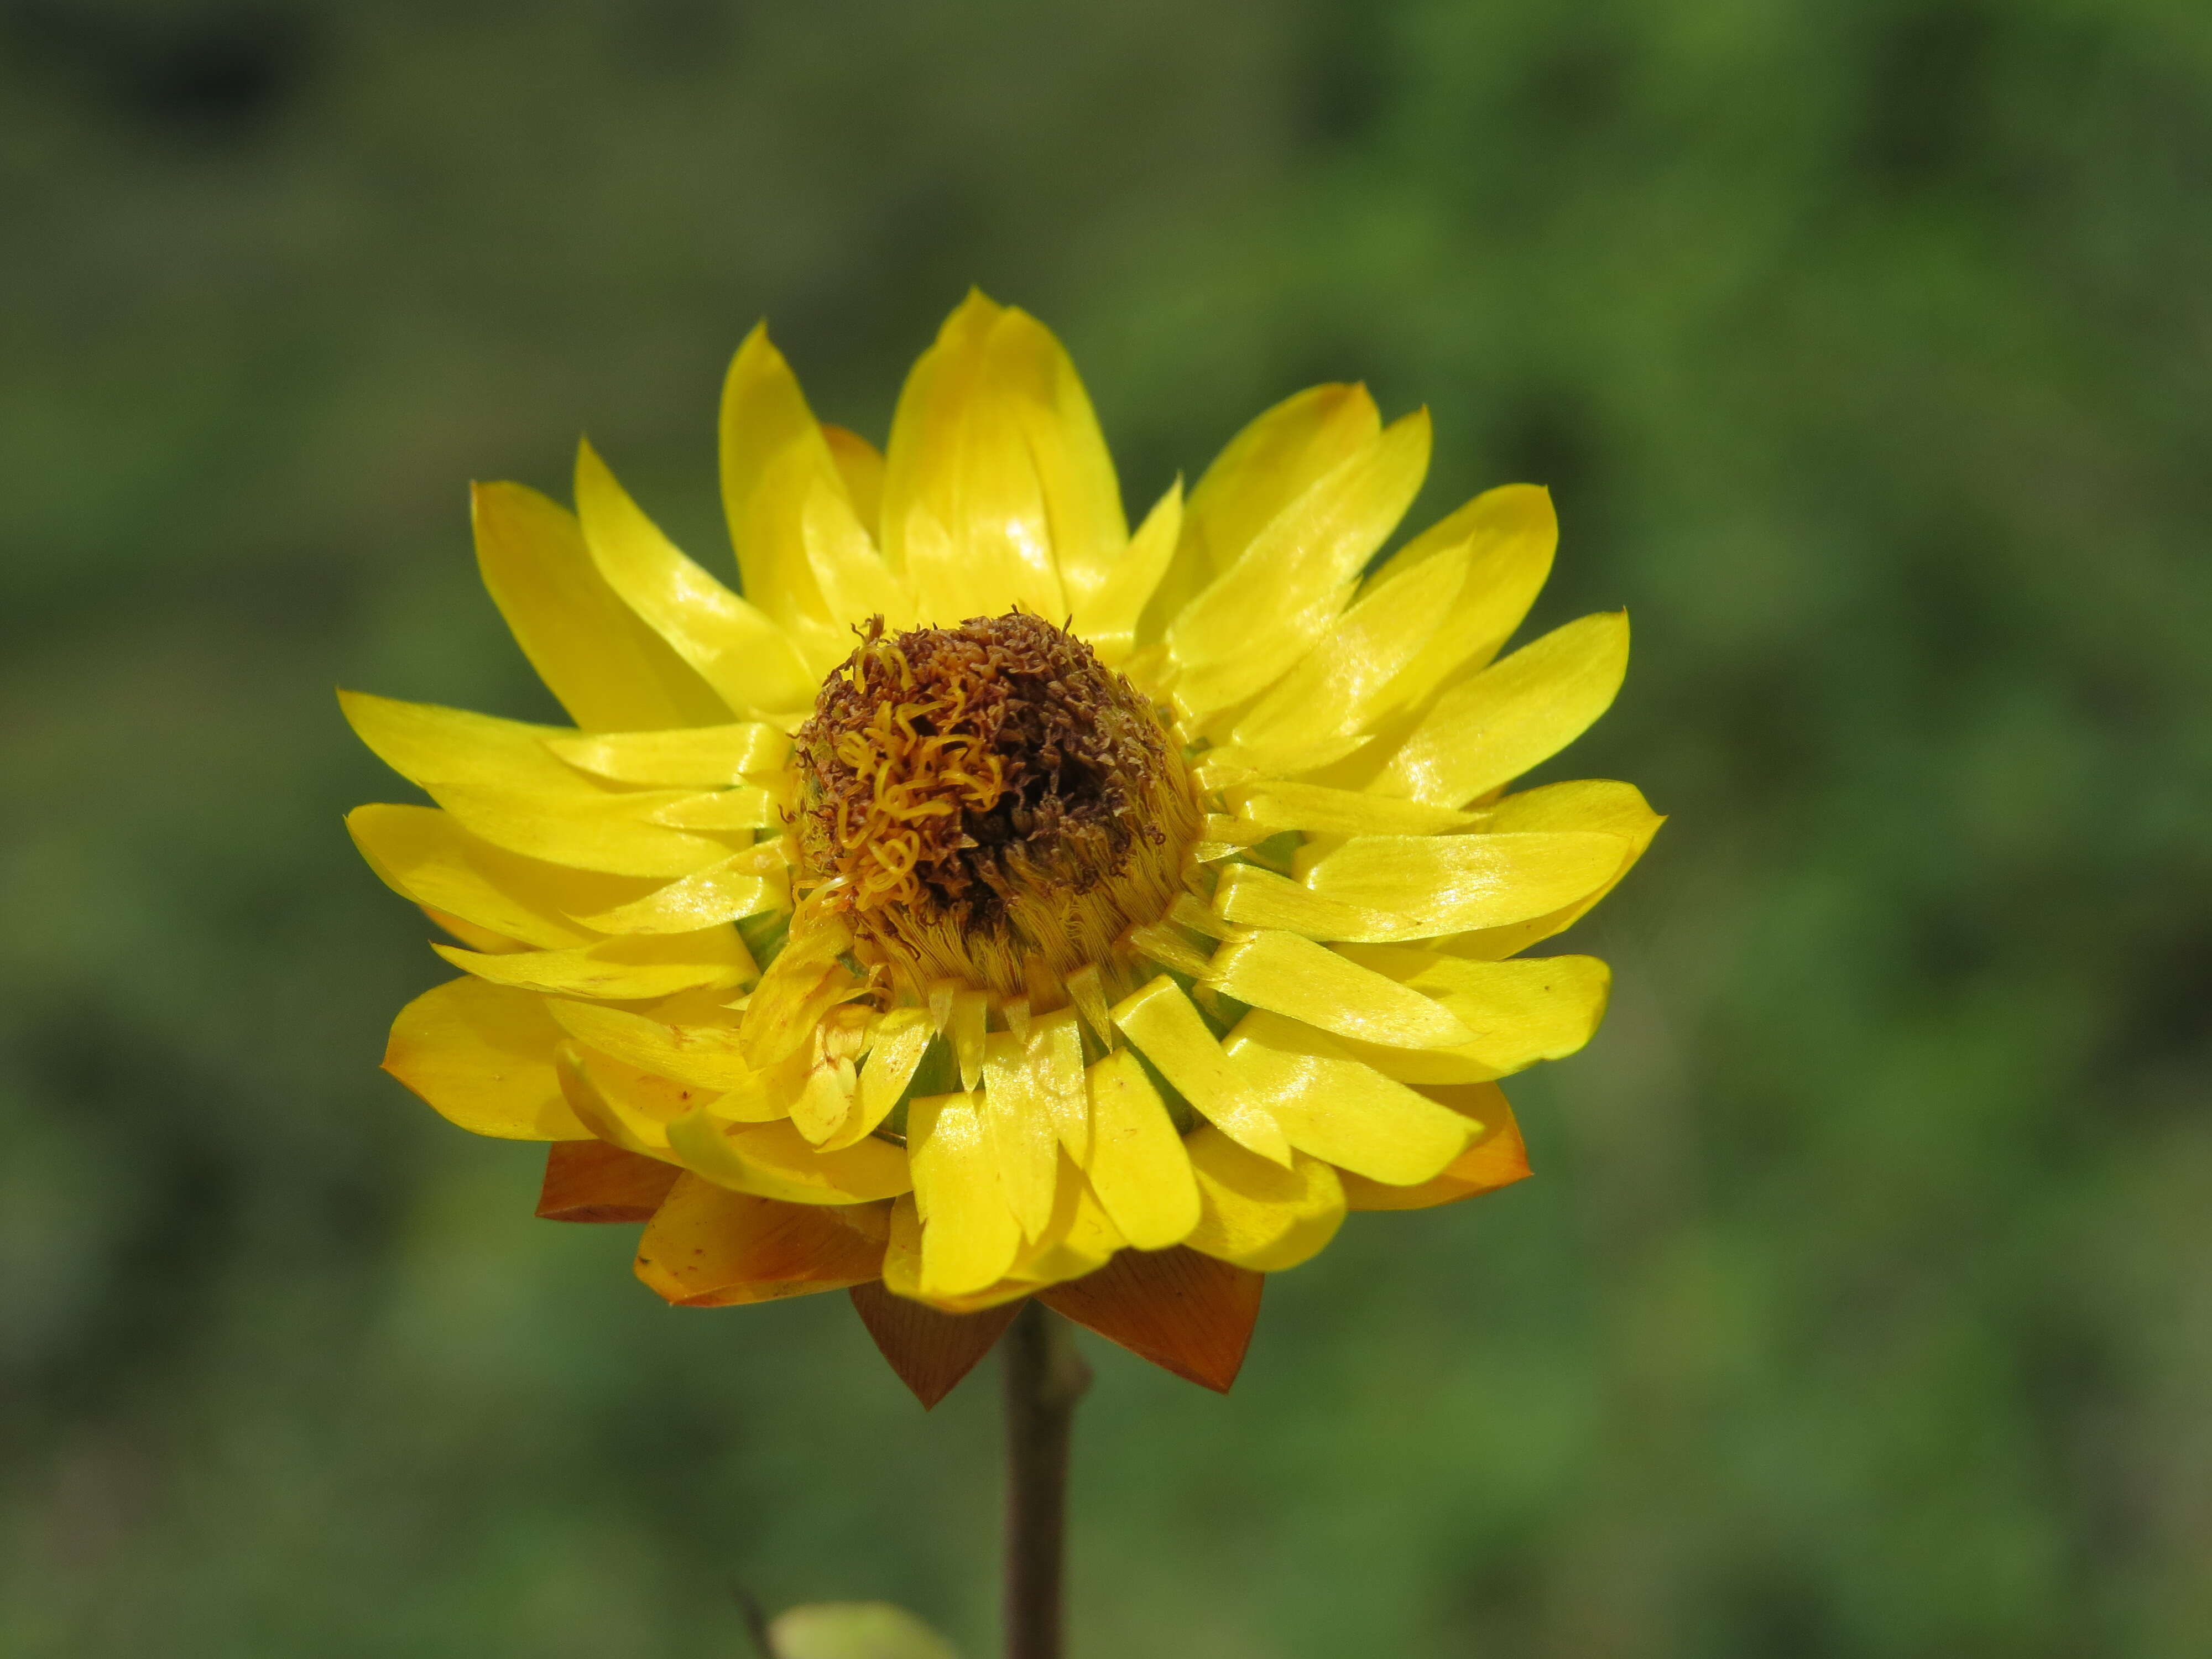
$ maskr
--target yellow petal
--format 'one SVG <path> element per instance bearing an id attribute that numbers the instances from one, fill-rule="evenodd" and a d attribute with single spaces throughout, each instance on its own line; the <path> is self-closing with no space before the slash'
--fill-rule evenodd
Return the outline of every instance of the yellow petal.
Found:
<path id="1" fill-rule="evenodd" d="M 1002 1191 L 981 1098 L 973 1092 L 915 1098 L 908 1104 L 908 1152 L 922 1231 L 917 1288 L 924 1297 L 959 1296 L 981 1291 L 1003 1278 L 1013 1263 L 1022 1232 Z"/>
<path id="2" fill-rule="evenodd" d="M 1255 418 L 1224 447 L 1192 493 L 1176 556 L 1141 633 L 1144 640 L 1158 639 L 1169 621 L 1205 586 L 1234 565 L 1258 534 L 1314 483 L 1372 441 L 1382 428 L 1378 412 L 1364 386 L 1327 383 L 1295 394 Z"/>
<path id="3" fill-rule="evenodd" d="M 1202 975 L 1207 964 L 1207 956 L 1195 948 L 1176 928 L 1162 924 L 1152 924 L 1130 929 L 1127 938 L 1129 945 L 1139 954 L 1164 967 L 1192 975 Z"/>
<path id="4" fill-rule="evenodd" d="M 1148 603 L 1167 572 L 1176 549 L 1182 516 L 1182 490 L 1179 478 L 1152 508 L 1121 555 L 1095 588 L 1075 604 L 1072 632 L 1092 645 L 1101 661 L 1110 667 L 1123 664 L 1136 648 L 1139 623 Z"/>
<path id="5" fill-rule="evenodd" d="M 1188 997 L 1167 976 L 1162 975 L 1114 1006 L 1111 1019 L 1191 1106 L 1238 1143 L 1262 1157 L 1287 1166 L 1291 1159 L 1289 1143 L 1263 1107 L 1246 1095 L 1221 1048 Z"/>
<path id="6" fill-rule="evenodd" d="M 1087 1075 L 1091 1124 L 1091 1151 L 1085 1170 L 1102 1206 L 1132 1245 L 1142 1249 L 1159 1249 L 1182 1242 L 1199 1221 L 1199 1195 L 1188 1155 L 1165 1107 L 1133 1054 L 1122 1049 L 1093 1064 Z"/>
<path id="7" fill-rule="evenodd" d="M 734 1026 L 674 1025 L 633 1012 L 556 997 L 544 1005 L 559 1025 L 579 1042 L 641 1070 L 720 1093 L 747 1088 L 758 1075 L 742 1056 Z"/>
<path id="8" fill-rule="evenodd" d="M 1344 742 L 1361 735 L 1382 706 L 1383 695 L 1450 614 L 1468 571 L 1464 552 L 1449 552 L 1410 568 L 1394 578 L 1373 586 L 1235 726 L 1232 742 L 1261 763 L 1291 772 L 1328 763 L 1345 753 Z"/>
<path id="9" fill-rule="evenodd" d="M 1427 467 L 1431 435 L 1427 412 L 1420 411 L 1392 424 L 1367 447 L 1319 480 L 1258 533 L 1235 565 L 1217 578 L 1169 624 L 1166 640 L 1176 676 L 1173 691 L 1179 704 L 1197 717 L 1233 704 L 1271 684 L 1316 642 L 1342 608 L 1364 563 L 1391 531 L 1416 493 Z"/>
<path id="10" fill-rule="evenodd" d="M 842 543 L 848 531 L 869 561 L 883 498 L 883 462 L 864 439 L 840 427 L 817 426 L 794 376 L 763 327 L 756 327 L 731 363 L 721 408 L 721 489 L 746 595 L 783 629 L 811 676 L 819 678 L 852 650 L 852 592 L 826 592 L 810 543 L 807 518 L 835 515 Z"/>
<path id="11" fill-rule="evenodd" d="M 459 916 L 428 905 L 419 906 L 427 918 L 456 940 L 471 949 L 489 954 L 501 954 L 530 948 L 526 944 L 466 921 Z"/>
<path id="12" fill-rule="evenodd" d="M 1212 902 L 1216 915 L 1245 927 L 1280 929 L 1317 939 L 1360 939 L 1419 936 L 1419 929 L 1412 917 L 1372 909 L 1316 893 L 1309 887 L 1254 866 L 1233 864 L 1224 866 Z"/>
<path id="13" fill-rule="evenodd" d="M 1278 1014 L 1257 1011 L 1240 1023 L 1224 1046 L 1249 1091 L 1266 1103 L 1296 1149 L 1340 1168 L 1391 1186 L 1410 1186 L 1437 1176 L 1467 1148 L 1475 1127 L 1468 1120 L 1359 1062 L 1321 1033 Z"/>
<path id="14" fill-rule="evenodd" d="M 1202 936 L 1219 941 L 1238 937 L 1241 930 L 1225 921 L 1203 905 L 1190 893 L 1178 895 L 1170 910 L 1170 921 Z"/>
<path id="15" fill-rule="evenodd" d="M 726 843 L 650 823 L 645 814 L 685 797 L 686 791 L 633 791 L 590 777 L 552 755 L 544 740 L 570 733 L 459 710 L 340 691 L 341 708 L 362 739 L 394 769 L 424 788 L 471 833 L 502 848 L 552 863 L 621 875 L 676 877 L 729 855 Z"/>
<path id="16" fill-rule="evenodd" d="M 592 1055 L 577 1043 L 563 1041 L 555 1050 L 555 1068 L 563 1096 L 580 1121 L 607 1144 L 666 1163 L 681 1162 L 667 1144 L 667 1125 L 699 1093 L 605 1058 Z"/>
<path id="17" fill-rule="evenodd" d="M 811 1083 L 818 1069 L 810 1048 L 802 1048 L 765 1068 L 753 1072 L 749 1079 L 705 1103 L 708 1110 L 717 1119 L 733 1123 L 769 1123 L 790 1116 L 799 1097 Z M 857 1135 L 824 1146 L 823 1150 L 836 1150 L 861 1138 Z"/>
<path id="18" fill-rule="evenodd" d="M 382 1066 L 449 1121 L 476 1134 L 527 1140 L 589 1139 L 592 1134 L 566 1103 L 553 1061 L 561 1032 L 538 996 L 465 977 L 435 988 L 406 1005 L 393 1024 Z"/>
<path id="19" fill-rule="evenodd" d="M 986 1040 L 982 1102 L 985 1121 L 1006 1200 L 1026 1237 L 1037 1239 L 1052 1217 L 1059 1149 L 1054 1119 L 1034 1085 L 1024 1046 L 1013 1032 L 992 1033 Z"/>
<path id="20" fill-rule="evenodd" d="M 821 429 L 854 510 L 872 540 L 879 536 L 885 462 L 880 452 L 865 438 L 846 428 L 824 422 Z"/>
<path id="21" fill-rule="evenodd" d="M 1480 816 L 1413 801 L 1304 782 L 1268 781 L 1240 786 L 1227 792 L 1224 799 L 1238 817 L 1267 835 L 1291 830 L 1332 836 L 1381 835 L 1426 836 L 1467 829 L 1484 821 Z"/>
<path id="22" fill-rule="evenodd" d="M 1073 1161 L 1061 1153 L 1053 1213 L 1033 1243 L 1018 1253 L 1010 1276 L 1045 1285 L 1084 1276 L 1097 1270 L 1127 1243 Z"/>
<path id="23" fill-rule="evenodd" d="M 776 800 L 767 790 L 754 787 L 739 787 L 689 794 L 651 808 L 645 816 L 653 823 L 682 830 L 717 832 L 781 826 L 781 816 Z"/>
<path id="24" fill-rule="evenodd" d="M 1230 997 L 1359 1041 L 1401 1048 L 1429 1048 L 1458 1046 L 1470 1041 L 1475 1034 L 1445 1006 L 1431 997 L 1299 936 L 1284 932 L 1262 932 L 1222 946 L 1206 975 L 1206 982 Z"/>
<path id="25" fill-rule="evenodd" d="M 912 1173 L 906 1148 L 871 1135 L 841 1148 L 814 1147 L 788 1121 L 735 1127 L 728 1133 L 728 1143 L 750 1170 L 748 1189 L 792 1201 L 840 1206 L 875 1202 L 912 1191 Z"/>
<path id="26" fill-rule="evenodd" d="M 1087 1162 L 1091 1150 L 1089 1097 L 1085 1078 L 1081 1034 L 1073 1009 L 1060 1009 L 1036 1020 L 1027 1047 L 1032 1083 L 1061 1143 L 1080 1168 Z"/>
<path id="27" fill-rule="evenodd" d="M 920 1284 L 921 1229 L 916 1200 L 911 1193 L 896 1199 L 892 1205 L 884 1270 L 884 1286 L 892 1293 L 913 1300 L 923 1300 Z"/>
<path id="28" fill-rule="evenodd" d="M 993 341 L 1011 313 L 975 293 L 954 313 L 909 375 L 896 410 L 886 459 L 884 515 L 885 556 L 911 583 L 923 622 L 943 626 L 976 614 L 999 614 L 1018 604 L 1051 618 L 1069 614 L 1057 570 L 1043 488 L 1024 430 L 1020 389 L 1006 379 L 1012 361 Z"/>
<path id="29" fill-rule="evenodd" d="M 1036 473 L 1045 507 L 1054 562 L 1066 605 L 1078 608 L 1099 591 L 1123 556 L 1129 538 L 1114 465 L 1086 392 L 1066 350 L 1048 329 L 1019 308 L 1009 307 L 998 318 L 988 337 L 987 379 L 1008 401 Z"/>
<path id="30" fill-rule="evenodd" d="M 787 1202 L 829 1205 L 871 1203 L 911 1190 L 908 1157 L 902 1149 L 872 1137 L 838 1150 L 816 1149 L 789 1121 L 756 1124 L 730 1124 L 717 1117 L 709 1106 L 667 1125 L 667 1141 L 690 1170 L 720 1186 Z"/>
<path id="31" fill-rule="evenodd" d="M 1374 793 L 1455 806 L 1504 785 L 1565 748 L 1605 711 L 1619 690 L 1628 662 L 1629 629 L 1625 611 L 1589 616 L 1551 632 L 1443 693 L 1395 753 L 1372 786 Z"/>
<path id="32" fill-rule="evenodd" d="M 1553 785 L 1505 798 L 1486 817 L 1486 829 L 1516 831 L 1584 830 L 1620 836 L 1626 851 L 1613 874 L 1589 894 L 1553 911 L 1520 923 L 1458 934 L 1437 944 L 1454 954 L 1492 960 L 1502 959 L 1565 930 L 1612 890 L 1643 854 L 1665 819 L 1652 811 L 1634 786 L 1611 781 L 1579 781 Z"/>
<path id="33" fill-rule="evenodd" d="M 698 986 L 736 987 L 750 977 L 753 969 L 743 945 L 732 928 L 720 927 L 686 934 L 605 939 L 578 948 L 486 955 L 434 943 L 432 948 L 451 963 L 492 983 L 554 995 L 617 1000 L 653 999 Z"/>
<path id="34" fill-rule="evenodd" d="M 866 470 L 852 447 L 866 447 L 850 433 L 836 440 L 814 419 L 793 374 L 763 325 L 755 326 L 739 348 L 725 380 L 720 419 L 720 482 L 724 507 L 744 594 L 760 611 L 790 632 L 805 655 L 817 655 L 842 631 L 834 628 L 805 557 L 801 519 L 808 496 L 817 484 L 827 485 L 851 503 L 846 466 L 836 459 L 842 450 L 850 465 Z"/>
<path id="35" fill-rule="evenodd" d="M 910 1195 L 898 1199 L 892 1206 L 884 1267 L 884 1288 L 894 1295 L 929 1304 L 942 1311 L 958 1314 L 978 1313 L 1030 1296 L 1036 1287 L 1027 1280 L 1003 1276 L 976 1291 L 957 1295 L 937 1292 L 924 1293 L 921 1284 L 922 1241 L 923 1228 L 915 1199 Z"/>
<path id="36" fill-rule="evenodd" d="M 1618 872 L 1627 845 L 1618 836 L 1587 831 L 1356 837 L 1324 854 L 1306 873 L 1305 884 L 1317 896 L 1405 919 L 1404 924 L 1335 935 L 1339 939 L 1376 942 L 1407 939 L 1504 925 L 1549 913 L 1595 890 Z"/>
<path id="37" fill-rule="evenodd" d="M 441 706 L 411 702 L 341 690 L 337 695 L 344 716 L 364 744 L 401 775 L 427 789 L 449 781 L 514 793 L 568 796 L 580 799 L 628 798 L 612 787 L 582 775 L 557 758 L 547 746 L 547 741 L 576 735 L 562 728 L 533 725 Z"/>
<path id="38" fill-rule="evenodd" d="M 829 618 L 844 629 L 849 648 L 849 627 L 879 614 L 892 631 L 911 628 L 918 617 L 918 607 L 910 585 L 888 565 L 845 496 L 817 479 L 806 495 L 802 522 L 804 552 Z"/>
<path id="39" fill-rule="evenodd" d="M 951 998 L 949 1030 L 961 1075 L 963 1089 L 972 1092 L 979 1087 L 983 1073 L 989 1000 L 988 994 L 980 990 L 958 990 Z"/>
<path id="40" fill-rule="evenodd" d="M 985 1312 L 1030 1297 L 1041 1288 L 1034 1280 L 1011 1273 L 975 1291 L 955 1295 L 940 1291 L 923 1292 L 921 1281 L 922 1227 L 910 1197 L 894 1203 L 884 1267 L 884 1288 L 891 1294 L 922 1302 L 945 1314 L 966 1315 Z M 1004 1324 L 989 1333 L 994 1341 Z M 1011 1313 L 1004 1313 L 1000 1320 L 1010 1322 Z"/>
<path id="41" fill-rule="evenodd" d="M 1480 669 L 1492 658 L 1522 621 L 1549 574 L 1558 538 L 1558 525 L 1547 489 L 1518 483 L 1486 491 L 1409 544 L 1383 565 L 1373 580 L 1387 583 L 1429 559 L 1455 553 L 1468 559 L 1468 575 L 1456 602 L 1417 656 L 1377 700 L 1379 707 L 1417 706 L 1441 686 Z"/>
<path id="42" fill-rule="evenodd" d="M 543 741 L 565 763 L 598 775 L 630 784 L 677 787 L 705 788 L 732 786 L 751 775 L 779 770 L 787 762 L 791 746 L 789 737 L 763 722 L 743 722 L 670 730 L 636 730 L 550 735 Z"/>
<path id="43" fill-rule="evenodd" d="M 602 1139 L 624 1145 L 601 1121 L 608 1118 L 637 1141 L 636 1149 L 665 1161 L 678 1161 L 667 1141 L 668 1126 L 701 1110 L 726 1121 L 760 1122 L 782 1118 L 799 1079 L 787 1077 L 781 1103 L 786 1109 L 767 1113 L 755 1109 L 766 1080 L 757 1077 L 749 1087 L 737 1091 L 724 1091 L 665 1075 L 614 1057 L 592 1046 L 571 1038 L 556 1054 L 570 1103 Z"/>
<path id="44" fill-rule="evenodd" d="M 1241 1267 L 1263 1272 L 1284 1271 L 1310 1258 L 1326 1246 L 1340 1225 L 1346 1210 L 1342 1188 L 1332 1166 L 1319 1159 L 1294 1153 L 1287 1169 L 1255 1156 L 1217 1131 L 1202 1127 L 1184 1142 L 1200 1194 L 1200 1219 L 1184 1242 L 1191 1248 Z"/>
<path id="45" fill-rule="evenodd" d="M 845 1066 L 826 1060 L 811 1065 L 799 1093 L 791 1104 L 790 1120 L 810 1144 L 820 1149 L 844 1127 L 851 1113 L 854 1088 L 848 1088 L 849 1060 Z M 839 1138 L 842 1146 L 856 1144 Z"/>
<path id="46" fill-rule="evenodd" d="M 1428 1207 L 1470 1197 L 1524 1179 L 1531 1173 L 1518 1126 L 1503 1093 L 1494 1083 L 1430 1088 L 1422 1092 L 1468 1119 L 1475 1132 L 1468 1148 L 1431 1180 L 1409 1186 L 1389 1186 L 1347 1172 L 1340 1175 L 1350 1211 L 1397 1210 Z"/>
<path id="47" fill-rule="evenodd" d="M 1202 750 L 1192 765 L 1192 775 L 1203 789 L 1223 791 L 1241 787 L 1270 773 L 1294 772 L 1309 775 L 1323 773 L 1333 779 L 1345 769 L 1340 763 L 1372 747 L 1377 740 L 1373 733 L 1362 733 L 1331 738 L 1317 738 L 1294 756 L 1286 757 L 1283 751 L 1251 750 L 1229 742 Z"/>
<path id="48" fill-rule="evenodd" d="M 616 896 L 626 897 L 635 890 L 635 882 L 568 871 L 512 854 L 470 836 L 441 810 L 415 806 L 374 805 L 357 808 L 345 819 L 349 831 L 372 870 L 396 891 L 416 902 L 524 944 L 550 950 L 584 945 L 595 934 L 563 915 L 563 904 Z"/>
<path id="49" fill-rule="evenodd" d="M 1273 837 L 1279 832 L 1253 823 L 1241 817 L 1208 812 L 1202 817 L 1199 837 L 1200 843 L 1237 848 L 1257 846 Z"/>
<path id="50" fill-rule="evenodd" d="M 850 930 L 842 919 L 809 902 L 794 919 L 784 948 L 764 971 L 746 1006 L 741 1027 L 744 1051 L 757 1066 L 767 1066 L 805 1043 L 821 1012 L 844 998 L 835 994 L 842 979 L 850 981 L 837 960 L 853 944 Z"/>
<path id="51" fill-rule="evenodd" d="M 1419 1085 L 1473 1083 L 1501 1078 L 1541 1060 L 1561 1058 L 1584 1045 L 1602 1020 L 1610 988 L 1610 969 L 1599 959 L 1575 955 L 1480 963 L 1399 947 L 1346 945 L 1342 953 L 1435 997 L 1477 1034 L 1474 1042 L 1453 1048 L 1419 1051 L 1361 1044 L 1346 1046 L 1357 1057 L 1399 1080 Z"/>
<path id="52" fill-rule="evenodd" d="M 1116 1040 L 1098 969 L 1094 963 L 1088 963 L 1066 976 L 1066 990 L 1079 1016 L 1102 1045 L 1110 1049 Z"/>
<path id="53" fill-rule="evenodd" d="M 624 604 L 594 567 L 573 515 L 540 494 L 517 484 L 501 483 L 474 486 L 471 507 L 479 568 L 487 588 L 538 676 L 580 726 L 592 730 L 696 726 L 726 720 L 728 708 L 710 686 Z"/>
<path id="54" fill-rule="evenodd" d="M 686 933 L 790 906 L 785 845 L 779 840 L 739 853 L 626 902 L 577 919 L 602 933 L 633 935 Z"/>
<path id="55" fill-rule="evenodd" d="M 853 1144 L 873 1132 L 890 1113 L 912 1079 L 933 1036 L 933 1027 L 926 1010 L 909 1007 L 888 1011 L 873 1029 L 871 1048 L 860 1069 L 854 1107 L 842 1127 L 824 1144 L 826 1151 Z"/>
<path id="56" fill-rule="evenodd" d="M 469 832 L 502 848 L 548 862 L 610 874 L 665 878 L 683 876 L 728 858 L 734 850 L 727 841 L 653 823 L 647 815 L 657 808 L 685 799 L 685 792 L 659 791 L 614 794 L 535 794 L 458 782 L 432 782 L 424 787 Z"/>
<path id="57" fill-rule="evenodd" d="M 811 705 L 816 684 L 795 647 L 765 612 L 732 592 L 675 548 L 629 496 L 587 443 L 580 447 L 575 482 L 578 510 L 586 541 L 598 568 L 613 588 L 739 714 L 795 709 Z"/>

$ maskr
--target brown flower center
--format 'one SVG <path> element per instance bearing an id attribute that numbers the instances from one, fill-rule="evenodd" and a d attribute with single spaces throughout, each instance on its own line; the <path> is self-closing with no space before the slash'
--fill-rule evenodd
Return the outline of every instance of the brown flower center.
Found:
<path id="1" fill-rule="evenodd" d="M 1028 957 L 1065 974 L 1136 924 L 1157 920 L 1170 902 L 1182 852 L 1194 838 L 1198 816 L 1182 766 L 1150 705 L 1126 678 L 1101 665 L 1088 645 L 1030 613 L 1018 612 L 885 636 L 880 617 L 867 624 L 857 650 L 826 679 L 811 717 L 796 733 L 794 758 L 805 785 L 795 823 L 802 877 L 866 940 L 919 979 L 981 980 L 1008 993 L 1022 986 Z"/>

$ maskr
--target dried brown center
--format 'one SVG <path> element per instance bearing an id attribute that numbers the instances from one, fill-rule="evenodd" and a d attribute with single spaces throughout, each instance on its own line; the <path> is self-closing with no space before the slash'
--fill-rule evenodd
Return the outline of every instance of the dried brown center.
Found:
<path id="1" fill-rule="evenodd" d="M 1152 710 L 1126 679 L 1103 666 L 1087 645 L 1033 615 L 1018 611 L 885 636 L 880 617 L 866 625 L 860 647 L 826 679 L 811 718 L 797 732 L 795 757 L 806 784 L 796 830 L 807 877 L 835 884 L 833 902 L 860 930 L 903 933 L 915 924 L 1003 933 L 1023 902 L 1054 894 L 1079 898 L 1121 873 L 1138 848 L 1166 842 L 1156 805 L 1163 782 L 1181 773 Z"/>

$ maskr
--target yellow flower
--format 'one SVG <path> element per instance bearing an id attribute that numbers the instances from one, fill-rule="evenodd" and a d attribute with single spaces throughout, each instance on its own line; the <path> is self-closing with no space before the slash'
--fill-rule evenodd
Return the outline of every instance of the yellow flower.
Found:
<path id="1" fill-rule="evenodd" d="M 1185 496 L 1178 483 L 1130 532 L 1111 460 L 1073 365 L 1037 321 L 975 295 L 957 308 L 907 380 L 885 453 L 816 418 L 763 329 L 738 351 L 721 405 L 720 468 L 739 591 L 678 552 L 585 446 L 574 514 L 512 483 L 478 488 L 474 522 L 483 580 L 530 660 L 576 722 L 568 729 L 344 693 L 361 738 L 437 805 L 362 806 L 348 823 L 374 870 L 461 943 L 433 946 L 462 973 L 399 1014 L 385 1065 L 452 1121 L 482 1134 L 553 1142 L 540 1214 L 646 1223 L 636 1271 L 669 1301 L 715 1306 L 848 1287 L 878 1345 L 926 1402 L 951 1388 L 1030 1295 L 1182 1375 L 1226 1389 L 1243 1358 L 1264 1275 L 1323 1248 L 1349 1210 L 1433 1206 L 1519 1179 L 1528 1165 L 1498 1078 L 1581 1047 L 1602 1015 L 1608 972 L 1592 957 L 1518 954 L 1572 924 L 1634 864 L 1661 821 L 1628 784 L 1586 781 L 1505 793 L 1605 710 L 1626 665 L 1626 617 L 1589 616 L 1500 657 L 1549 570 L 1557 526 L 1542 489 L 1492 489 L 1375 563 L 1426 471 L 1426 412 L 1383 425 L 1364 387 L 1316 386 L 1255 420 Z"/>

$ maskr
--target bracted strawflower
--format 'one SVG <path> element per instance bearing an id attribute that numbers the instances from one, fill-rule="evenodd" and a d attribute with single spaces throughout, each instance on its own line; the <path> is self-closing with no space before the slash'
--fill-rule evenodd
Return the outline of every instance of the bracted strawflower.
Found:
<path id="1" fill-rule="evenodd" d="M 971 295 L 909 374 L 884 452 L 816 418 L 763 330 L 738 351 L 721 404 L 720 479 L 740 582 L 734 589 L 672 545 L 587 446 L 579 453 L 574 514 L 516 484 L 479 487 L 473 517 L 484 582 L 573 729 L 347 693 L 345 712 L 366 743 L 436 805 L 362 806 L 348 823 L 374 871 L 459 942 L 433 946 L 460 973 L 399 1013 L 385 1065 L 452 1121 L 478 1133 L 551 1142 L 540 1215 L 645 1224 L 635 1271 L 669 1302 L 714 1307 L 845 1288 L 890 1364 L 927 1405 L 955 1384 L 1032 1299 L 1185 1377 L 1226 1390 L 1243 1361 L 1266 1275 L 1312 1257 L 1353 1210 L 1414 1210 L 1498 1188 L 1528 1173 L 1500 1077 L 1579 1048 L 1601 1018 L 1609 976 L 1593 957 L 1520 953 L 1573 924 L 1635 863 L 1661 821 L 1627 783 L 1579 781 L 1508 793 L 1605 710 L 1625 673 L 1626 618 L 1586 617 L 1501 656 L 1549 571 L 1557 526 L 1545 491 L 1516 484 L 1484 494 L 1376 561 L 1425 477 L 1431 437 L 1425 411 L 1383 425 L 1364 387 L 1328 385 L 1291 397 L 1236 436 L 1186 498 L 1178 483 L 1129 531 L 1115 471 L 1082 386 L 1057 341 L 1029 315 Z M 1072 1391 L 1056 1322 L 1025 1319 L 1030 1395 Z"/>

